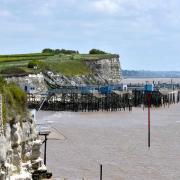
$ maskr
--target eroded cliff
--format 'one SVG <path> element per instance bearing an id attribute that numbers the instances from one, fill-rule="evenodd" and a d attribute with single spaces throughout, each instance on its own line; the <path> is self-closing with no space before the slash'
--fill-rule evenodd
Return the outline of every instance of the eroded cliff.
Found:
<path id="1" fill-rule="evenodd" d="M 90 85 L 101 85 L 114 84 L 118 84 L 121 82 L 122 78 L 122 72 L 119 57 L 118 55 L 112 55 L 108 57 L 104 56 L 103 58 L 99 58 L 99 57 L 89 59 L 87 58 L 83 60 L 83 62 L 87 67 L 85 68 L 90 70 L 88 74 L 74 75 L 70 75 L 64 74 L 60 72 L 54 72 L 49 70 L 37 75 L 32 75 L 21 77 L 15 77 L 7 78 L 8 82 L 14 82 L 20 86 L 21 88 L 25 90 L 26 86 L 27 87 L 35 89 L 31 92 L 43 92 L 47 91 L 48 86 L 52 87 L 53 88 L 57 88 L 60 86 L 69 86 Z M 77 60 L 72 60 L 75 61 Z"/>
<path id="2" fill-rule="evenodd" d="M 43 162 L 41 158 L 40 157 L 40 152 L 41 142 L 38 137 L 33 119 L 29 116 L 29 118 L 24 119 L 24 120 L 20 125 L 19 116 L 14 119 L 9 123 L 7 123 L 5 127 L 1 127 L 0 138 L 0 179 L 3 180 L 9 179 L 16 180 L 30 180 L 32 179 L 32 175 L 34 171 L 42 169 L 46 170 L 46 168 L 43 164 Z"/>
<path id="3" fill-rule="evenodd" d="M 112 84 L 116 84 L 120 83 L 120 82 L 122 78 L 121 67 L 118 55 L 115 55 L 109 58 L 105 58 L 97 60 L 87 60 L 86 63 L 93 73 L 96 80 L 96 83 L 105 84 L 103 83 Z"/>
<path id="4" fill-rule="evenodd" d="M 41 178 L 41 172 L 45 173 L 47 172 L 46 168 L 43 164 L 43 161 L 40 156 L 41 155 L 40 150 L 42 142 L 39 138 L 34 119 L 33 114 L 28 111 L 27 106 L 27 98 L 25 92 L 21 90 L 18 86 L 13 83 L 7 83 L 4 79 L 0 78 L 0 180 L 32 180 L 33 174 L 39 172 Z"/>
<path id="5" fill-rule="evenodd" d="M 55 86 L 74 85 L 72 86 L 83 85 L 97 85 L 97 84 L 101 85 L 114 84 L 118 84 L 121 82 L 122 78 L 122 72 L 120 63 L 118 55 L 112 55 L 107 58 L 102 58 L 88 59 L 84 60 L 84 61 L 86 65 L 89 69 L 90 73 L 86 75 L 76 75 L 72 76 L 66 75 L 60 73 L 56 73 L 49 71 L 45 74 L 45 81 L 49 84 Z"/>

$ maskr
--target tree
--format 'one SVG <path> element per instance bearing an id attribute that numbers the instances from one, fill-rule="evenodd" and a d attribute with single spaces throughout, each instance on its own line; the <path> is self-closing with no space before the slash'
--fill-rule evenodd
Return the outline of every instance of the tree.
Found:
<path id="1" fill-rule="evenodd" d="M 46 53 L 57 54 L 61 54 L 59 53 L 66 54 L 79 54 L 79 52 L 74 50 L 59 49 L 54 49 L 46 48 L 42 50 L 42 53 Z"/>
<path id="2" fill-rule="evenodd" d="M 54 52 L 56 54 L 60 54 L 61 53 L 60 49 L 55 49 Z"/>
<path id="3" fill-rule="evenodd" d="M 42 53 L 54 53 L 54 50 L 49 48 L 46 48 L 42 50 Z"/>
<path id="4" fill-rule="evenodd" d="M 107 53 L 101 50 L 97 49 L 91 49 L 89 52 L 89 54 L 107 54 Z"/>
<path id="5" fill-rule="evenodd" d="M 74 50 L 70 50 L 62 49 L 61 48 L 60 53 L 67 54 L 79 54 L 79 52 Z"/>

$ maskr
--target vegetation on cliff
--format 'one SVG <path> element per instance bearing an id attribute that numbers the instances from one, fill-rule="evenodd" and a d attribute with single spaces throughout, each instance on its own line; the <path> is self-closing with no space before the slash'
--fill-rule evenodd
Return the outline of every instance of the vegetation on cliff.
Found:
<path id="1" fill-rule="evenodd" d="M 108 54 L 106 52 L 98 49 L 91 49 L 89 52 L 89 54 Z"/>
<path id="2" fill-rule="evenodd" d="M 53 54 L 49 53 L 31 53 L 29 54 L 22 54 L 6 55 L 0 55 L 0 63 L 5 62 L 9 62 L 24 61 L 38 60 L 42 60 L 47 58 L 48 57 L 53 56 Z"/>
<path id="3" fill-rule="evenodd" d="M 47 49 L 43 49 L 42 52 L 43 53 L 59 54 L 79 54 L 79 52 L 74 50 L 59 49 L 54 49 L 46 48 Z"/>
<path id="4" fill-rule="evenodd" d="M 87 75 L 91 73 L 90 69 L 89 68 L 85 62 L 90 60 L 93 61 L 104 59 L 114 58 L 118 56 L 113 54 L 108 54 L 103 51 L 95 49 L 90 50 L 89 54 L 79 54 L 79 51 L 60 49 L 55 49 L 55 50 L 47 48 L 42 51 L 42 53 L 23 54 L 9 55 L 0 55 L 0 74 L 7 75 L 24 75 L 32 73 L 36 73 L 49 71 L 49 70 L 57 73 L 61 73 L 61 74 L 70 76 L 81 75 Z"/>
<path id="5" fill-rule="evenodd" d="M 88 75 L 90 72 L 89 68 L 87 66 L 84 61 L 80 60 L 75 60 L 77 61 L 71 60 L 62 61 L 58 60 L 59 61 L 51 61 L 47 62 L 39 61 L 32 61 L 28 63 L 28 68 L 29 68 L 37 72 L 44 72 L 51 71 L 55 73 L 60 73 L 67 76 L 84 75 Z"/>
<path id="6" fill-rule="evenodd" d="M 7 67 L 3 69 L 0 71 L 1 74 L 11 75 L 9 76 L 18 75 L 16 74 L 21 75 L 27 75 L 28 74 L 23 68 L 19 67 Z"/>
<path id="7" fill-rule="evenodd" d="M 2 94 L 3 108 L 3 124 L 4 124 L 8 121 L 6 120 L 11 120 L 15 119 L 19 114 L 21 118 L 22 118 L 26 116 L 27 110 L 27 102 L 26 93 L 22 90 L 16 85 L 13 83 L 7 83 L 1 76 L 0 79 L 0 94 Z M 21 120 L 23 119 L 19 119 Z"/>

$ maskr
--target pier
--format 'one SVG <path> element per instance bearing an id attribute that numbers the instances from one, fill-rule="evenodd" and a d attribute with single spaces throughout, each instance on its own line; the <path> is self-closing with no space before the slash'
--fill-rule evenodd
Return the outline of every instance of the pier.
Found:
<path id="1" fill-rule="evenodd" d="M 60 87 L 57 89 L 52 89 L 47 92 L 43 94 L 27 94 L 28 100 L 28 104 L 29 108 L 37 109 L 41 108 L 42 110 L 61 111 L 71 111 L 75 112 L 82 111 L 80 112 L 109 111 L 124 111 L 126 110 L 131 111 L 133 107 L 137 107 L 142 105 L 147 107 L 148 103 L 148 91 L 146 91 L 141 87 L 136 87 L 129 90 L 123 91 L 120 86 L 94 86 L 76 87 L 72 86 Z M 152 94 L 150 102 L 152 106 L 157 107 L 165 106 L 169 106 L 170 104 L 179 102 L 180 98 L 180 90 L 178 89 L 175 90 L 171 89 L 156 89 L 150 94 Z"/>

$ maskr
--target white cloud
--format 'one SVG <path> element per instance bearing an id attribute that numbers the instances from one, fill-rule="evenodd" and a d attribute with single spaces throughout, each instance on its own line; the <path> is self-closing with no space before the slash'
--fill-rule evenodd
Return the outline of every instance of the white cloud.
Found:
<path id="1" fill-rule="evenodd" d="M 97 0 L 92 3 L 92 8 L 97 11 L 99 12 L 110 13 L 110 14 L 115 13 L 117 12 L 119 8 L 118 1 L 108 0 Z"/>
<path id="2" fill-rule="evenodd" d="M 58 1 L 56 0 L 47 0 L 41 1 L 43 0 L 37 1 L 35 1 L 33 0 L 34 4 L 33 2 L 32 7 L 34 7 L 33 14 L 36 15 L 45 16 L 52 15 L 54 10 L 57 6 Z"/>
<path id="3" fill-rule="evenodd" d="M 115 21 L 116 21 L 116 24 L 121 24 L 126 21 L 125 27 L 120 27 L 127 29 L 127 31 L 135 30 L 134 31 L 138 32 L 156 33 L 160 31 L 164 32 L 169 30 L 170 29 L 180 28 L 180 10 L 179 12 L 180 1 L 176 0 L 167 1 L 163 0 L 87 0 L 88 4 L 86 2 L 86 5 L 90 7 L 89 8 L 90 12 L 96 12 L 95 16 L 96 16 L 101 19 L 105 17 L 104 21 L 107 21 L 107 15 L 108 17 L 109 15 L 108 20 Z"/>
<path id="4" fill-rule="evenodd" d="M 6 10 L 0 10 L 0 17 L 10 17 L 12 15 L 10 11 Z"/>
<path id="5" fill-rule="evenodd" d="M 119 15 L 128 15 L 130 11 L 130 13 L 134 12 L 136 16 L 137 13 L 138 14 L 148 12 L 148 11 L 159 10 L 160 14 L 163 10 L 172 10 L 173 12 L 174 8 L 175 8 L 179 7 L 179 3 L 178 0 L 165 1 L 163 0 L 90 0 L 88 1 L 91 7 L 91 10 L 94 10 L 101 13 L 109 13 L 111 14 L 119 12 Z"/>

